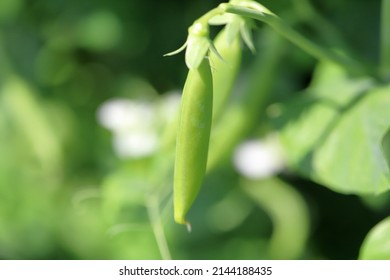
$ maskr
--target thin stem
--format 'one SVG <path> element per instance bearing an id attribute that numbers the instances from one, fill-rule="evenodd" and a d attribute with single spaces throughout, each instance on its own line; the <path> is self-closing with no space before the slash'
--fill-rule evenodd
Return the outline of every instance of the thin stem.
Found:
<path id="1" fill-rule="evenodd" d="M 381 71 L 383 76 L 385 77 L 389 77 L 390 75 L 390 0 L 382 0 L 381 15 Z"/>
<path id="2" fill-rule="evenodd" d="M 207 25 L 210 19 L 218 15 L 220 15 L 224 13 L 226 11 L 221 7 L 219 6 L 209 11 L 205 14 L 196 20 L 195 22 L 199 22 L 203 24 Z"/>
<path id="3" fill-rule="evenodd" d="M 355 61 L 349 58 L 328 50 L 314 43 L 295 31 L 288 25 L 278 17 L 274 14 L 270 13 L 262 13 L 252 9 L 226 4 L 224 6 L 227 12 L 236 14 L 252 18 L 263 22 L 269 25 L 276 31 L 293 43 L 311 55 L 318 59 L 323 60 L 328 60 L 333 62 L 343 67 L 349 71 L 356 74 L 366 74 L 366 70 L 359 64 Z"/>
<path id="4" fill-rule="evenodd" d="M 151 195 L 146 200 L 147 204 L 147 208 L 149 217 L 156 240 L 162 259 L 166 260 L 170 260 L 171 259 L 171 255 L 162 224 L 160 215 L 159 211 L 158 202 L 157 196 Z"/>

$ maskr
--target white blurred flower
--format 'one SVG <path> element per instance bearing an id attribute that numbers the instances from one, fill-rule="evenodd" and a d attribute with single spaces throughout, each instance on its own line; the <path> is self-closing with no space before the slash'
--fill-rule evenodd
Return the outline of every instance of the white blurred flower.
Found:
<path id="1" fill-rule="evenodd" d="M 239 145 L 234 154 L 234 164 L 239 173 L 244 176 L 253 179 L 258 179 L 268 177 L 276 174 L 284 168 L 285 162 L 278 142 L 275 137 L 270 137 L 260 140 L 248 140 Z"/>
<path id="2" fill-rule="evenodd" d="M 114 134 L 113 144 L 116 154 L 122 158 L 138 158 L 152 154 L 155 152 L 158 143 L 158 139 L 157 134 L 153 131 L 134 131 L 134 132 Z"/>
<path id="3" fill-rule="evenodd" d="M 102 126 L 110 130 L 118 132 L 122 131 L 125 129 L 132 129 L 137 128 L 141 126 L 143 127 L 152 125 L 156 118 L 154 110 L 153 105 L 144 101 L 135 101 L 130 99 L 120 98 L 116 98 L 118 99 L 113 99 L 106 102 L 102 105 L 98 112 L 98 119 Z"/>
<path id="4" fill-rule="evenodd" d="M 179 91 L 172 91 L 164 94 L 164 98 L 161 101 L 161 113 L 163 118 L 168 122 L 173 120 L 177 115 L 178 110 L 179 110 L 181 98 L 181 92 Z"/>
<path id="5" fill-rule="evenodd" d="M 113 133 L 113 148 L 116 154 L 122 158 L 138 158 L 148 156 L 152 154 L 157 150 L 159 142 L 159 133 L 161 133 L 161 127 L 173 120 L 179 107 L 180 101 L 180 92 L 164 94 L 158 102 L 148 102 L 144 100 L 138 100 L 122 98 L 117 98 L 109 100 L 102 104 L 97 113 L 98 122 L 105 128 L 109 130 Z"/>
<path id="6" fill-rule="evenodd" d="M 117 98 L 106 102 L 98 109 L 97 117 L 100 124 L 104 127 L 112 131 L 114 135 L 113 140 L 113 148 L 117 155 L 122 158 L 137 158 L 147 156 L 153 153 L 157 148 L 157 129 L 155 128 L 157 119 L 154 104 L 149 102 L 122 98 Z"/>

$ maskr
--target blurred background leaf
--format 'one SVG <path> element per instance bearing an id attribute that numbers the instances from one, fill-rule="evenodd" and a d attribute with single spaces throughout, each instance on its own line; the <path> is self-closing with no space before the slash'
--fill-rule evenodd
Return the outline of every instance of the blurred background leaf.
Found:
<path id="1" fill-rule="evenodd" d="M 382 221 L 371 230 L 368 234 L 363 244 L 361 249 L 359 259 L 383 260 L 388 260 L 390 257 L 389 251 L 390 237 L 389 239 L 390 233 L 390 219 L 386 217 L 386 219 Z"/>
<path id="2" fill-rule="evenodd" d="M 390 182 L 389 167 L 382 149 L 382 139 L 390 125 L 388 109 L 390 105 L 389 87 L 383 87 L 373 88 L 372 81 L 366 78 L 360 79 L 350 78 L 335 66 L 336 65 L 320 65 L 313 78 L 313 82 L 307 90 L 299 99 L 295 98 L 293 102 L 284 104 L 283 112 L 277 122 L 281 128 L 281 138 L 292 165 L 303 174 L 318 182 L 323 184 L 340 193 L 352 194 L 378 194 L 389 190 Z"/>

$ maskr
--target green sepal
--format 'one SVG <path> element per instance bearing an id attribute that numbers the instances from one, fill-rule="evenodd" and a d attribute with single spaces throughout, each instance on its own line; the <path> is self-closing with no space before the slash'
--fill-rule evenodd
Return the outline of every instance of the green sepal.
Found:
<path id="1" fill-rule="evenodd" d="M 254 53 L 256 52 L 253 40 L 250 24 L 248 21 L 245 21 L 242 25 L 241 23 L 240 30 L 241 36 L 245 44 L 250 50 L 253 54 Z"/>

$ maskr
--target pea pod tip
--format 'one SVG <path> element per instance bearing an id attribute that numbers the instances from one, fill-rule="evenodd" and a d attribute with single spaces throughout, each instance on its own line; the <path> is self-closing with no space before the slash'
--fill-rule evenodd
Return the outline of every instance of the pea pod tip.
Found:
<path id="1" fill-rule="evenodd" d="M 181 220 L 176 219 L 175 222 L 181 225 L 187 226 L 186 227 L 186 228 L 189 234 L 190 233 L 192 232 L 192 227 L 191 223 L 187 221 L 184 219 L 179 219 Z"/>
<path id="2" fill-rule="evenodd" d="M 188 232 L 189 233 L 193 232 L 192 231 L 192 227 L 190 223 L 188 222 L 185 224 Z"/>

